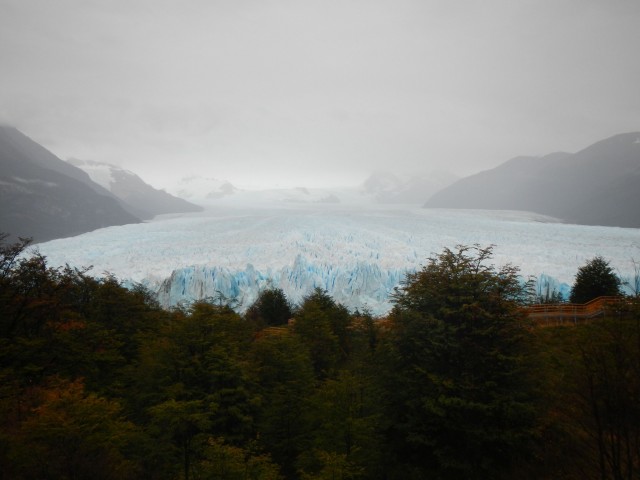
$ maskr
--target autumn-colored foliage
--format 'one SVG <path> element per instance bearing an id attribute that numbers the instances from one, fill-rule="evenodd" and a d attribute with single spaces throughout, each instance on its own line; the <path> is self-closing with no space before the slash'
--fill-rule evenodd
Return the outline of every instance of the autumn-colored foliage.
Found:
<path id="1" fill-rule="evenodd" d="M 88 269 L 51 268 L 38 252 L 27 253 L 27 240 L 0 246 L 0 479 L 231 479 L 322 479 L 515 478 L 578 479 L 637 478 L 640 466 L 640 337 L 638 305 L 630 300 L 611 318 L 576 327 L 533 329 L 522 315 L 523 290 L 515 267 L 496 268 L 490 263 L 492 248 L 462 247 L 434 256 L 423 269 L 408 277 L 395 296 L 395 308 L 387 318 L 375 319 L 366 313 L 350 312 L 320 289 L 312 292 L 297 306 L 292 306 L 280 291 L 269 291 L 243 316 L 224 304 L 198 303 L 169 311 L 160 308 L 151 293 L 139 286 L 127 289 L 114 277 L 94 278 Z"/>

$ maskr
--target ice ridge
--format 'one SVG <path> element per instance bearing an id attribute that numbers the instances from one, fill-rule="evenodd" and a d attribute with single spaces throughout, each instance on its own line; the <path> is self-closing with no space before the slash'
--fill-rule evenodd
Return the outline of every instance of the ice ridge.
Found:
<path id="1" fill-rule="evenodd" d="M 381 269 L 379 265 L 361 261 L 349 266 L 339 266 L 327 263 L 316 263 L 308 261 L 304 256 L 298 254 L 293 263 L 282 268 L 259 271 L 250 263 L 243 269 L 233 269 L 225 267 L 198 265 L 175 269 L 169 277 L 156 286 L 149 285 L 157 294 L 160 304 L 167 308 L 200 300 L 229 303 L 237 306 L 237 310 L 244 311 L 256 300 L 260 292 L 267 288 L 281 288 L 292 303 L 299 303 L 307 295 L 317 288 L 324 290 L 336 300 L 351 310 L 366 309 L 375 314 L 385 314 L 390 308 L 389 297 L 394 288 L 398 286 L 407 273 L 406 269 Z"/>
<path id="2" fill-rule="evenodd" d="M 257 270 L 253 265 L 249 264 L 243 269 L 233 269 L 226 267 L 200 265 L 176 269 L 170 276 L 156 285 L 147 285 L 156 291 L 159 303 L 166 308 L 189 304 L 195 301 L 203 300 L 228 304 L 243 312 L 256 300 L 260 292 L 267 288 L 279 288 L 286 294 L 287 298 L 295 304 L 299 304 L 305 297 L 317 288 L 324 290 L 335 300 L 351 310 L 368 311 L 374 315 L 383 315 L 389 312 L 392 306 L 391 297 L 395 288 L 399 286 L 411 270 L 398 268 L 392 269 L 382 269 L 378 264 L 359 261 L 349 266 L 338 266 L 326 263 L 314 263 L 299 254 L 291 265 L 278 269 Z M 559 292 L 565 299 L 569 296 L 570 286 L 542 273 L 536 279 L 536 295 L 542 295 L 553 292 Z"/>

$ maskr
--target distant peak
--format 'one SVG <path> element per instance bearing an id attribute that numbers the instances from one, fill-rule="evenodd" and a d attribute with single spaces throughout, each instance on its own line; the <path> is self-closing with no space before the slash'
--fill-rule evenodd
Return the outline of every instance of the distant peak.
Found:
<path id="1" fill-rule="evenodd" d="M 114 169 L 124 170 L 120 166 L 113 164 L 105 162 L 87 159 L 87 160 L 78 159 L 73 157 L 67 158 L 67 162 L 73 165 L 78 167 L 82 166 L 107 167 Z"/>

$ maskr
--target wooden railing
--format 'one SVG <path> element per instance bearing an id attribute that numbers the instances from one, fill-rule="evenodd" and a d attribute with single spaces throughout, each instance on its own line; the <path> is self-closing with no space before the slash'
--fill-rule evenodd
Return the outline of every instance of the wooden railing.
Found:
<path id="1" fill-rule="evenodd" d="M 623 297 L 611 296 L 602 296 L 583 304 L 539 304 L 526 307 L 525 311 L 528 317 L 540 326 L 564 324 L 576 324 L 580 322 L 604 316 L 619 311 L 619 307 L 626 301 Z"/>
<path id="2" fill-rule="evenodd" d="M 583 304 L 564 303 L 558 304 L 535 304 L 523 308 L 526 315 L 537 326 L 573 325 L 609 315 L 624 315 L 630 312 L 628 305 L 639 301 L 619 296 L 602 296 Z M 256 333 L 257 337 L 286 335 L 290 333 L 290 329 L 285 325 L 267 327 Z M 378 326 L 389 330 L 389 317 L 378 320 Z M 289 320 L 289 325 L 293 324 L 293 320 Z"/>
<path id="3" fill-rule="evenodd" d="M 267 336 L 280 336 L 289 334 L 289 329 L 284 326 L 270 326 L 272 327 L 267 327 L 259 331 L 256 336 L 259 338 Z"/>

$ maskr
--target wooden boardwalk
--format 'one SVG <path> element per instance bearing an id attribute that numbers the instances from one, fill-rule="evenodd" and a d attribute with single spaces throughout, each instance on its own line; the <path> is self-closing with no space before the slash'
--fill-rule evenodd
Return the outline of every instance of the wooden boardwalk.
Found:
<path id="1" fill-rule="evenodd" d="M 608 315 L 618 314 L 622 311 L 621 307 L 626 303 L 625 297 L 607 296 L 602 296 L 583 304 L 574 304 L 570 303 L 562 304 L 538 304 L 529 306 L 524 309 L 528 317 L 532 320 L 539 326 L 570 325 L 574 325 L 579 323 Z"/>
<path id="2" fill-rule="evenodd" d="M 290 333 L 289 329 L 285 326 L 269 326 L 271 327 L 266 327 L 258 332 L 257 331 L 256 338 L 287 335 Z"/>
<path id="3" fill-rule="evenodd" d="M 640 312 L 639 304 L 637 299 L 614 296 L 602 296 L 583 304 L 566 303 L 554 304 L 536 304 L 522 308 L 529 319 L 533 321 L 534 325 L 539 327 L 564 325 L 571 326 L 602 317 L 627 315 L 631 312 L 629 305 L 636 304 L 635 312 Z M 264 328 L 255 334 L 257 338 L 289 335 L 292 331 L 288 328 L 294 321 L 290 320 L 289 326 L 273 326 Z M 389 317 L 378 319 L 377 326 L 389 330 Z"/>

